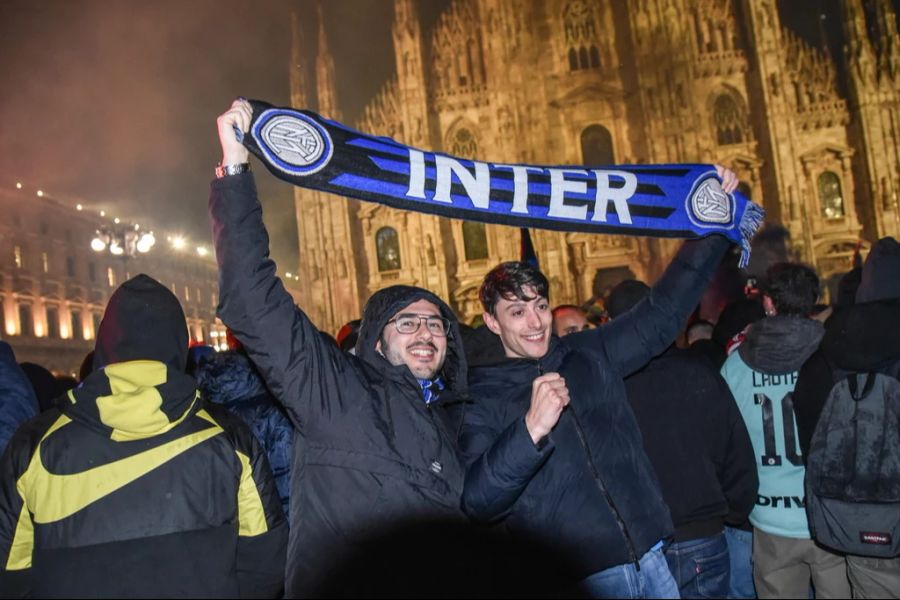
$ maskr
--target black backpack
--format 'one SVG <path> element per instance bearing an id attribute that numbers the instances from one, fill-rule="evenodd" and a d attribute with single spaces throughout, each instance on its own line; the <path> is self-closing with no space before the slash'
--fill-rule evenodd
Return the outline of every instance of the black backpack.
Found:
<path id="1" fill-rule="evenodd" d="M 841 552 L 857 555 L 879 557 L 892 557 L 900 555 L 900 381 L 894 376 L 882 373 L 853 373 L 835 383 L 829 394 L 811 440 L 807 461 L 806 480 L 806 506 L 810 529 L 814 538 L 823 545 Z"/>

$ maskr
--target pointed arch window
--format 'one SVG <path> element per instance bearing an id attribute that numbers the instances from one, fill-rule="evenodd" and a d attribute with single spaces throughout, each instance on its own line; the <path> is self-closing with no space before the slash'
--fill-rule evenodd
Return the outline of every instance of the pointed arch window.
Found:
<path id="1" fill-rule="evenodd" d="M 615 163 L 612 140 L 609 130 L 601 125 L 595 124 L 589 126 L 582 131 L 581 136 L 581 144 L 583 164 L 590 166 L 601 166 L 610 165 Z"/>
<path id="2" fill-rule="evenodd" d="M 379 272 L 398 270 L 401 268 L 401 260 L 399 238 L 397 231 L 390 227 L 383 227 L 376 232 L 376 248 Z"/>
<path id="3" fill-rule="evenodd" d="M 462 223 L 462 228 L 465 258 L 468 261 L 485 259 L 489 258 L 488 244 L 485 226 L 483 223 L 467 221 Z"/>
<path id="4" fill-rule="evenodd" d="M 478 150 L 478 142 L 476 137 L 468 127 L 460 127 L 451 135 L 449 151 L 453 155 L 467 158 L 471 158 L 477 156 Z"/>
<path id="5" fill-rule="evenodd" d="M 578 62 L 578 54 L 576 48 L 570 48 L 568 54 L 570 71 L 574 71 L 579 69 Z"/>
<path id="6" fill-rule="evenodd" d="M 600 68 L 600 60 L 596 21 L 593 7 L 583 0 L 576 0 L 567 4 L 564 8 L 562 16 L 566 42 L 568 49 L 567 53 L 570 71 Z"/>
<path id="7" fill-rule="evenodd" d="M 845 212 L 840 179 L 834 172 L 826 171 L 818 176 L 818 191 L 821 209 L 822 218 L 831 219 L 841 218 L 845 216 Z"/>
<path id="8" fill-rule="evenodd" d="M 728 145 L 742 143 L 750 136 L 745 136 L 745 121 L 736 101 L 730 94 L 721 94 L 715 99 L 713 111 L 714 126 L 718 145 Z"/>

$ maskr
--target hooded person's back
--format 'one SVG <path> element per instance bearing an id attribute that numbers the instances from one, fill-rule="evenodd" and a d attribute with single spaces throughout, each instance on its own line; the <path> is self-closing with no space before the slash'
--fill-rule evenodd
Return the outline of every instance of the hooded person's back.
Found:
<path id="1" fill-rule="evenodd" d="M 0 466 L 0 559 L 3 595 L 27 590 L 33 596 L 149 597 L 278 595 L 283 565 L 286 526 L 265 456 L 245 426 L 220 408 L 202 406 L 193 379 L 184 373 L 188 339 L 183 310 L 172 293 L 147 275 L 139 275 L 121 285 L 111 297 L 98 332 L 92 373 L 54 407 L 21 428 L 14 436 Z"/>
<path id="2" fill-rule="evenodd" d="M 900 377 L 900 244 L 893 238 L 887 237 L 879 240 L 872 247 L 862 270 L 854 304 L 839 307 L 825 324 L 825 333 L 818 350 L 802 368 L 794 395 L 794 402 L 800 447 L 805 456 L 829 392 L 835 382 L 851 373 L 880 372 Z"/>

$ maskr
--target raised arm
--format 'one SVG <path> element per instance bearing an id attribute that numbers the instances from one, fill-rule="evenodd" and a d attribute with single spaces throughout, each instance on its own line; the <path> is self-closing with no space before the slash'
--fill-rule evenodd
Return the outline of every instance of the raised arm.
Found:
<path id="1" fill-rule="evenodd" d="M 217 178 L 212 182 L 209 207 L 218 264 L 220 296 L 218 315 L 243 344 L 276 398 L 284 404 L 296 426 L 303 428 L 309 417 L 340 409 L 342 385 L 334 380 L 356 376 L 348 357 L 326 341 L 308 318 L 297 306 L 276 275 L 276 265 L 269 257 L 269 240 L 262 218 L 262 211 L 251 172 Z M 238 100 L 217 121 L 223 152 L 223 167 L 247 163 L 249 153 L 236 139 L 234 127 L 247 131 L 251 117 L 251 109 L 246 101 Z"/>
<path id="2" fill-rule="evenodd" d="M 702 239 L 686 241 L 651 291 L 650 295 L 624 314 L 598 329 L 566 336 L 565 344 L 593 347 L 605 353 L 613 367 L 624 377 L 642 368 L 649 360 L 663 352 L 672 343 L 707 288 L 730 243 L 724 236 L 710 235 Z M 717 166 L 723 189 L 730 194 L 737 187 L 737 179 L 732 171 Z"/>
<path id="3" fill-rule="evenodd" d="M 685 242 L 664 273 L 651 290 L 650 296 L 637 304 L 633 309 L 596 331 L 600 334 L 607 356 L 624 377 L 642 368 L 649 360 L 663 352 L 672 344 L 707 288 L 730 243 L 725 237 L 713 235 L 702 239 Z"/>

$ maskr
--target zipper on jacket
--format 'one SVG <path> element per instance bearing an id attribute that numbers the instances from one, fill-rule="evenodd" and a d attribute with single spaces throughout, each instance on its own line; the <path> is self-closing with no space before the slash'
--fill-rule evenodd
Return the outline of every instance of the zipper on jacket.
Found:
<path id="1" fill-rule="evenodd" d="M 443 438 L 444 430 L 435 420 L 433 409 L 431 404 L 426 404 L 426 412 L 428 415 L 433 429 L 436 431 L 438 439 L 437 455 L 430 460 L 429 468 L 434 474 L 439 475 L 443 472 L 443 465 L 440 460 L 444 452 L 444 442 Z"/>
<path id="2" fill-rule="evenodd" d="M 603 495 L 606 502 L 613 514 L 625 542 L 629 557 L 630 562 L 634 564 L 637 571 L 640 571 L 640 566 L 639 559 L 636 555 L 634 544 L 623 520 L 597 469 L 585 437 L 583 429 L 577 416 L 574 410 L 569 410 L 581 445 L 585 453 L 589 468 L 594 478 L 595 482 Z M 539 370 L 543 373 L 542 367 L 539 362 Z"/>
<path id="3" fill-rule="evenodd" d="M 625 542 L 629 556 L 630 562 L 634 564 L 637 571 L 640 571 L 640 564 L 635 550 L 634 545 L 626 526 L 605 485 L 596 467 L 580 422 L 574 410 L 569 410 L 580 442 L 585 453 L 589 468 L 594 478 L 595 482 L 603 495 L 606 502 L 613 514 Z M 542 362 L 538 359 L 537 366 L 540 375 L 544 375 L 544 370 Z"/>

